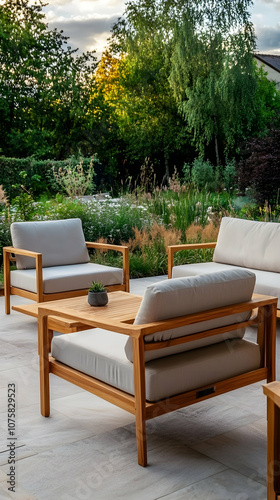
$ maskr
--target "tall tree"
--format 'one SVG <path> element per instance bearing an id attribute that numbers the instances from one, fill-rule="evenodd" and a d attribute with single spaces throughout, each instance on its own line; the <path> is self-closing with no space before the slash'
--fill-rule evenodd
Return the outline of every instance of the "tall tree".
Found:
<path id="1" fill-rule="evenodd" d="M 216 161 L 219 165 L 221 153 L 227 154 L 235 151 L 241 139 L 250 134 L 255 113 L 255 96 L 257 87 L 252 56 L 255 48 L 255 36 L 248 9 L 252 0 L 233 0 L 229 1 L 203 0 L 196 6 L 196 15 L 187 11 L 178 21 L 174 33 L 174 46 L 171 60 L 172 66 L 170 77 L 170 82 L 180 109 L 188 125 L 189 129 L 193 131 L 195 144 L 200 153 L 204 154 L 206 146 L 213 142 L 215 146 Z"/>
<path id="2" fill-rule="evenodd" d="M 189 138 L 184 121 L 178 112 L 177 106 L 168 81 L 170 67 L 169 63 L 170 43 L 169 37 L 170 29 L 170 9 L 175 9 L 171 1 L 168 8 L 164 1 L 152 0 L 136 0 L 127 2 L 124 16 L 114 25 L 110 46 L 110 52 L 118 56 L 122 55 L 119 66 L 120 82 L 122 92 L 118 99 L 119 113 L 118 123 L 121 137 L 127 145 L 126 150 L 127 159 L 136 167 L 141 165 L 146 157 L 150 157 L 160 180 L 164 174 L 167 178 L 170 171 L 178 161 L 182 164 L 186 159 L 190 147 Z"/>
<path id="3" fill-rule="evenodd" d="M 56 30 L 49 30 L 42 10 L 44 5 L 41 0 L 31 3 L 27 0 L 4 0 L 0 6 L 0 146 L 5 155 L 20 156 L 34 154 L 40 157 L 63 157 L 73 151 L 73 144 L 77 146 L 84 141 L 83 129 L 86 127 L 84 121 L 88 105 L 93 72 L 96 66 L 94 53 L 88 53 L 78 56 L 67 44 L 67 37 Z"/>

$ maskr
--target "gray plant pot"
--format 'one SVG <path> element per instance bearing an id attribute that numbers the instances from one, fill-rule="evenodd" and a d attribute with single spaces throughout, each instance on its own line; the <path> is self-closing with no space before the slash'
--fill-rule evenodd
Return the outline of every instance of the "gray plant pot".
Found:
<path id="1" fill-rule="evenodd" d="M 93 292 L 89 291 L 88 294 L 88 303 L 92 306 L 98 307 L 103 306 L 105 306 L 108 302 L 108 296 L 107 291 L 99 292 Z"/>

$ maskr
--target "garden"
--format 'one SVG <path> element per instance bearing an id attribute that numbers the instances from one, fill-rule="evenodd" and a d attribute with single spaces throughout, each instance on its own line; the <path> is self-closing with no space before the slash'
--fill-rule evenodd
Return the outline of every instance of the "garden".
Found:
<path id="1" fill-rule="evenodd" d="M 7 191 L 14 197 L 10 200 L 2 184 L 0 192 L 0 211 L 1 223 L 0 228 L 1 260 L 2 258 L 2 247 L 10 245 L 10 223 L 17 221 L 64 219 L 77 217 L 81 219 L 86 240 L 122 244 L 129 246 L 130 277 L 135 278 L 167 274 L 167 247 L 172 244 L 216 241 L 221 218 L 227 216 L 259 220 L 279 220 L 280 211 L 277 204 L 273 204 L 273 211 L 267 203 L 261 206 L 256 202 L 252 188 L 241 195 L 238 188 L 238 175 L 233 164 L 229 163 L 223 171 L 216 169 L 207 161 L 197 160 L 191 165 L 185 165 L 183 169 L 184 175 L 180 178 L 176 169 L 166 185 L 157 184 L 152 165 L 148 159 L 143 163 L 138 185 L 131 186 L 129 180 L 122 183 L 122 187 L 117 195 L 112 190 L 105 193 L 96 191 L 94 166 L 98 161 L 95 156 L 90 159 L 70 159 L 67 164 L 51 165 L 45 178 L 50 180 L 44 184 L 45 192 L 40 195 L 40 184 L 33 169 L 18 172 L 17 176 L 24 184 L 9 184 Z M 212 249 L 205 249 L 176 253 L 176 264 L 209 261 L 212 256 Z M 114 252 L 104 253 L 98 251 L 92 256 L 97 263 L 120 266 L 120 255 Z M 3 283 L 3 272 L 0 279 Z"/>

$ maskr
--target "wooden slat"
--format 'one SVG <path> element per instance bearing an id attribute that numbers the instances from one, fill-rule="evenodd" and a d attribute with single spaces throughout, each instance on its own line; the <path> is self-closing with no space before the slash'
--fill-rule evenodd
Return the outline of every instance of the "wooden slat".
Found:
<path id="1" fill-rule="evenodd" d="M 204 331 L 172 339 L 165 341 L 159 341 L 155 342 L 145 343 L 145 351 L 151 351 L 167 347 L 169 347 L 195 341 L 204 338 L 208 338 L 208 337 L 225 333 L 239 329 L 245 328 L 252 325 L 256 324 L 256 320 L 250 320 L 245 322 L 224 326 L 206 331 Z"/>
<path id="2" fill-rule="evenodd" d="M 27 256 L 36 258 L 36 256 L 41 255 L 40 253 L 29 250 L 20 249 L 15 247 L 11 247 L 4 247 L 3 250 L 8 253 L 18 255 Z"/>
<path id="3" fill-rule="evenodd" d="M 205 249 L 208 248 L 215 248 L 217 242 L 207 242 L 203 243 L 185 244 L 172 245 L 167 248 L 171 249 L 173 252 L 174 253 L 183 250 Z"/>
<path id="4" fill-rule="evenodd" d="M 32 300 L 36 301 L 36 297 L 37 297 L 36 293 L 28 291 L 12 286 L 10 288 L 10 294 L 13 295 L 21 296 L 22 297 L 30 299 L 28 300 Z"/>
<path id="5" fill-rule="evenodd" d="M 239 388 L 266 379 L 268 371 L 266 368 L 262 368 L 219 382 L 178 395 L 159 402 L 153 403 L 149 402 L 149 406 L 146 407 L 146 418 L 149 419 L 154 418 L 155 415 L 158 416 L 190 405 Z M 209 388 L 215 386 L 215 392 L 198 398 L 197 396 L 197 392 Z"/>
<path id="6" fill-rule="evenodd" d="M 100 250 L 108 250 L 117 251 L 123 253 L 125 253 L 125 249 L 129 249 L 128 248 L 127 246 L 110 244 L 111 243 L 93 242 L 86 242 L 86 244 L 88 248 L 92 248 Z"/>
<path id="7" fill-rule="evenodd" d="M 41 302 L 53 302 L 59 300 L 78 297 L 82 296 L 86 296 L 88 293 L 88 287 L 87 289 L 75 290 L 70 291 L 51 294 L 43 294 Z M 17 295 L 32 300 L 37 301 L 37 293 L 29 291 L 15 287 L 10 287 L 10 295 Z M 109 293 L 115 291 L 126 291 L 126 286 L 123 284 L 118 285 L 114 285 L 106 286 L 106 288 Z"/>

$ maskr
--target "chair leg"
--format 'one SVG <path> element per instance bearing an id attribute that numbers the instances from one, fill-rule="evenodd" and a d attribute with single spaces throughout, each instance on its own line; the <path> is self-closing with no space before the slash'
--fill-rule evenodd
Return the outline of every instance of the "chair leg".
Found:
<path id="1" fill-rule="evenodd" d="M 143 338 L 133 338 L 133 351 L 134 373 L 135 402 L 136 433 L 138 460 L 139 465 L 145 467 L 147 464 L 147 453 L 146 430 L 146 410 L 145 371 L 144 348 L 144 343 Z"/>
<path id="2" fill-rule="evenodd" d="M 10 314 L 10 262 L 9 253 L 4 250 L 3 254 L 4 274 L 4 284 L 5 304 L 5 312 L 6 314 Z"/>
<path id="3" fill-rule="evenodd" d="M 7 315 L 10 314 L 10 294 L 8 290 L 7 292 L 6 286 L 4 291 L 5 297 L 5 312 Z"/>
<path id="4" fill-rule="evenodd" d="M 138 419 L 136 414 L 136 430 L 137 448 L 138 460 L 138 464 L 144 467 L 147 466 L 147 448 L 146 429 L 146 421 L 139 418 Z"/>
<path id="5" fill-rule="evenodd" d="M 38 322 L 39 350 L 40 358 L 40 394 L 41 414 L 46 417 L 48 417 L 50 413 L 50 402 L 49 379 L 49 334 L 47 316 L 43 316 L 39 311 Z"/>

